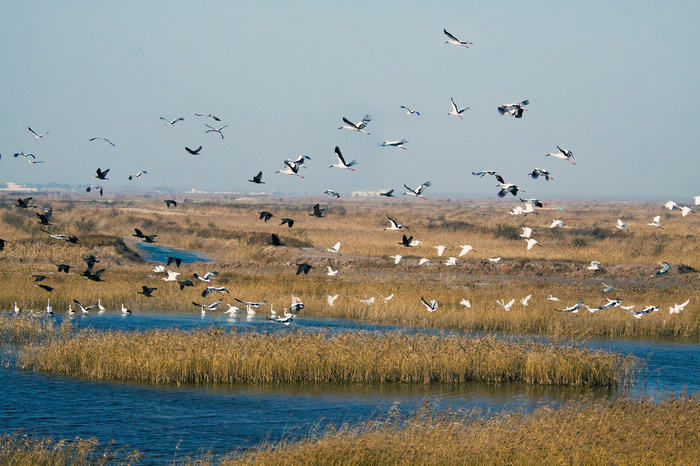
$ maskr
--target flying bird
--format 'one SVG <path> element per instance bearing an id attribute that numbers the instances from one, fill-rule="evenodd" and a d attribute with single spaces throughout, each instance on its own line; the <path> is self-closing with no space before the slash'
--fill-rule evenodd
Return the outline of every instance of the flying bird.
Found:
<path id="1" fill-rule="evenodd" d="M 673 306 L 669 308 L 669 314 L 680 313 L 681 310 L 683 310 L 690 300 L 689 299 L 684 302 L 680 304 L 676 304 Z"/>
<path id="2" fill-rule="evenodd" d="M 600 269 L 600 263 L 601 262 L 593 260 L 595 261 L 591 261 L 591 265 L 587 267 L 588 270 L 599 271 Z"/>
<path id="3" fill-rule="evenodd" d="M 354 169 L 350 167 L 358 163 L 355 159 L 350 162 L 346 163 L 344 158 L 338 146 L 335 146 L 335 154 L 338 161 L 334 164 L 329 167 L 330 168 L 334 167 L 348 169 L 354 172 Z"/>
<path id="4" fill-rule="evenodd" d="M 204 117 L 209 117 L 216 121 L 221 121 L 219 118 L 210 113 L 208 114 L 196 114 L 195 112 L 195 116 Z"/>
<path id="5" fill-rule="evenodd" d="M 482 177 L 486 175 L 492 175 L 496 177 L 497 181 L 499 181 L 499 183 L 504 183 L 504 180 L 500 174 L 493 170 L 484 170 L 482 171 L 476 172 L 472 172 L 473 175 Z"/>
<path id="6" fill-rule="evenodd" d="M 31 127 L 28 127 L 28 129 L 35 137 L 35 139 L 43 139 L 44 136 L 48 134 L 49 134 L 49 132 L 38 134 L 33 130 L 32 131 Z"/>
<path id="7" fill-rule="evenodd" d="M 211 304 L 206 305 L 193 302 L 192 303 L 193 305 L 198 306 L 204 310 L 214 311 L 222 301 L 222 299 L 220 299 L 215 302 Z"/>
<path id="8" fill-rule="evenodd" d="M 300 264 L 296 264 L 297 268 L 296 275 L 298 275 L 302 273 L 306 274 L 314 267 L 307 263 L 302 263 Z"/>
<path id="9" fill-rule="evenodd" d="M 148 287 L 144 285 L 142 287 L 142 291 L 137 291 L 138 294 L 141 294 L 147 297 L 153 297 L 152 292 L 158 289 L 153 287 Z"/>
<path id="10" fill-rule="evenodd" d="M 462 248 L 459 254 L 458 253 L 458 257 L 461 257 L 469 252 L 473 250 L 476 252 L 471 245 L 460 245 L 461 249 Z"/>
<path id="11" fill-rule="evenodd" d="M 250 179 L 246 181 L 251 182 L 257 184 L 264 184 L 266 183 L 262 181 L 262 171 L 258 171 L 260 172 L 251 179 Z"/>
<path id="12" fill-rule="evenodd" d="M 338 297 L 338 294 L 334 295 L 327 295 L 327 301 L 329 306 L 333 306 L 335 301 Z"/>
<path id="13" fill-rule="evenodd" d="M 224 293 L 229 294 L 229 291 L 224 287 L 215 287 L 209 286 L 205 288 L 201 294 L 202 297 L 206 297 L 209 293 L 213 292 L 217 292 L 223 295 Z"/>
<path id="14" fill-rule="evenodd" d="M 287 224 L 290 229 L 293 226 L 294 222 L 294 220 L 290 218 L 282 218 L 281 221 L 280 225 L 282 225 Z"/>
<path id="15" fill-rule="evenodd" d="M 381 192 L 379 192 L 379 196 L 382 197 L 396 197 L 392 194 L 394 193 L 394 189 L 390 189 L 392 190 Z"/>
<path id="16" fill-rule="evenodd" d="M 660 307 L 654 306 L 648 306 L 646 307 L 640 311 L 636 312 L 635 311 L 630 309 L 629 311 L 635 318 L 640 319 L 645 314 L 646 314 L 660 310 Z"/>
<path id="17" fill-rule="evenodd" d="M 327 266 L 327 275 L 336 277 L 338 273 L 338 270 L 333 270 L 331 266 Z"/>
<path id="18" fill-rule="evenodd" d="M 162 117 L 160 117 L 160 119 L 165 121 L 167 125 L 172 126 L 179 121 L 184 121 L 184 118 L 181 117 L 173 120 L 167 120 L 166 118 Z"/>
<path id="19" fill-rule="evenodd" d="M 541 246 L 538 242 L 538 241 L 532 238 L 525 238 L 525 240 L 527 243 L 527 250 L 531 250 L 533 246 L 535 246 L 536 245 L 541 247 Z"/>
<path id="20" fill-rule="evenodd" d="M 675 209 L 676 208 L 678 208 L 677 203 L 671 200 L 668 200 L 664 205 L 664 207 L 671 211 Z"/>
<path id="21" fill-rule="evenodd" d="M 583 305 L 583 301 L 578 301 L 578 303 L 572 306 L 562 309 L 556 309 L 554 310 L 560 312 L 573 313 L 577 313 L 579 308 Z"/>
<path id="22" fill-rule="evenodd" d="M 565 224 L 560 220 L 556 219 L 550 224 L 549 228 L 554 228 L 561 227 Z"/>
<path id="23" fill-rule="evenodd" d="M 451 256 L 446 260 L 445 265 L 448 266 L 456 266 L 457 264 L 457 258 L 452 256 Z"/>
<path id="24" fill-rule="evenodd" d="M 617 224 L 616 226 L 618 229 L 625 230 L 627 229 L 627 224 L 625 223 L 620 219 L 617 220 Z"/>
<path id="25" fill-rule="evenodd" d="M 469 300 L 467 299 L 462 299 L 459 304 L 464 306 L 468 308 L 471 308 L 471 304 Z"/>
<path id="26" fill-rule="evenodd" d="M 523 238 L 530 238 L 531 235 L 533 231 L 530 227 L 522 227 L 523 233 L 519 235 Z"/>
<path id="27" fill-rule="evenodd" d="M 655 216 L 652 222 L 647 225 L 657 227 L 663 229 L 660 225 L 660 220 L 661 216 Z"/>
<path id="28" fill-rule="evenodd" d="M 188 286 L 192 287 L 195 285 L 189 280 L 182 280 L 184 281 L 179 281 L 177 282 L 179 286 L 181 291 L 186 287 Z"/>
<path id="29" fill-rule="evenodd" d="M 529 100 L 524 100 L 523 102 L 517 103 L 506 104 L 498 107 L 498 111 L 500 115 L 508 115 L 512 116 L 516 118 L 522 118 L 523 112 L 528 110 L 523 107 L 529 104 Z"/>
<path id="30" fill-rule="evenodd" d="M 383 147 L 397 147 L 401 149 L 406 150 L 404 146 L 404 144 L 408 143 L 408 140 L 404 139 L 403 139 L 399 141 L 388 141 L 388 140 L 378 144 Z"/>
<path id="31" fill-rule="evenodd" d="M 445 35 L 449 39 L 444 43 L 447 44 L 451 44 L 468 48 L 468 45 L 472 45 L 474 44 L 468 41 L 461 41 L 444 29 L 443 30 L 443 31 Z"/>
<path id="32" fill-rule="evenodd" d="M 301 178 L 305 177 L 299 174 L 298 175 L 298 170 L 302 165 L 296 163 L 290 160 L 286 160 L 284 161 L 285 167 L 285 169 L 276 171 L 276 173 L 280 173 L 284 174 L 293 175 L 297 176 Z"/>
<path id="33" fill-rule="evenodd" d="M 326 189 L 324 192 L 324 193 L 336 198 L 340 198 L 340 194 L 339 193 L 335 191 L 330 189 Z"/>
<path id="34" fill-rule="evenodd" d="M 431 261 L 429 259 L 425 258 L 421 258 L 419 261 L 418 265 L 420 266 L 425 265 L 425 266 L 429 266 L 431 265 Z"/>
<path id="35" fill-rule="evenodd" d="M 411 242 L 413 240 L 413 236 L 409 237 L 408 237 L 404 234 L 401 242 L 397 244 L 404 246 L 405 247 L 412 247 Z"/>
<path id="36" fill-rule="evenodd" d="M 39 224 L 44 225 L 54 225 L 50 223 L 50 220 L 52 216 L 52 211 L 49 211 L 42 214 L 38 213 L 34 214 L 39 218 Z"/>
<path id="37" fill-rule="evenodd" d="M 172 264 L 173 263 L 175 263 L 178 268 L 180 267 L 182 260 L 181 258 L 173 256 L 165 256 L 165 258 L 167 261 L 166 266 L 168 266 Z"/>
<path id="38" fill-rule="evenodd" d="M 318 217 L 323 217 L 323 212 L 327 209 L 321 209 L 319 204 L 315 204 L 311 213 L 310 213 L 307 215 Z"/>
<path id="39" fill-rule="evenodd" d="M 405 110 L 405 113 L 409 115 L 413 115 L 420 116 L 420 114 L 418 111 L 412 110 L 409 108 L 405 106 L 401 106 L 401 108 Z"/>
<path id="40" fill-rule="evenodd" d="M 356 131 L 364 133 L 368 135 L 371 134 L 363 130 L 371 120 L 371 115 L 365 115 L 361 122 L 357 123 L 357 124 L 350 121 L 347 118 L 343 117 L 343 122 L 347 124 L 340 127 L 337 129 L 347 129 Z"/>
<path id="41" fill-rule="evenodd" d="M 165 204 L 166 202 L 166 207 L 168 208 L 172 206 L 175 207 L 177 207 L 177 203 L 175 200 L 167 199 L 169 200 L 164 200 Z"/>
<path id="42" fill-rule="evenodd" d="M 404 256 L 400 255 L 396 254 L 398 255 L 394 255 L 388 256 L 394 259 L 394 264 L 399 264 L 399 263 L 403 257 Z"/>
<path id="43" fill-rule="evenodd" d="M 106 176 L 110 169 L 109 168 L 103 171 L 99 168 L 96 171 L 96 175 L 93 175 L 93 177 L 98 179 L 101 180 L 108 180 L 108 178 L 106 178 Z"/>
<path id="44" fill-rule="evenodd" d="M 90 141 L 101 140 L 108 143 L 114 147 L 115 147 L 115 144 L 113 143 L 108 139 L 104 137 L 94 137 L 88 140 Z"/>
<path id="45" fill-rule="evenodd" d="M 497 194 L 500 198 L 505 197 L 510 192 L 513 196 L 517 196 L 518 191 L 526 192 L 521 188 L 516 185 L 511 183 L 501 183 L 495 187 L 501 188 Z"/>
<path id="46" fill-rule="evenodd" d="M 573 154 L 572 152 L 565 149 L 563 149 L 558 146 L 556 146 L 558 150 L 558 152 L 554 153 L 554 152 L 546 154 L 545 156 L 550 156 L 566 160 L 575 165 L 575 164 L 576 163 L 571 160 L 573 158 Z"/>
<path id="47" fill-rule="evenodd" d="M 214 271 L 211 271 L 204 274 L 205 275 L 199 275 L 201 274 L 194 272 L 193 276 L 204 282 L 209 283 L 210 283 L 214 276 L 218 275 L 218 272 Z"/>
<path id="48" fill-rule="evenodd" d="M 532 296 L 531 294 L 530 294 L 525 297 L 526 298 L 521 298 L 520 301 L 523 306 L 528 306 L 529 302 Z"/>
<path id="49" fill-rule="evenodd" d="M 143 174 L 147 174 L 147 171 L 143 170 L 140 170 L 139 172 L 135 174 L 131 174 L 128 178 L 129 180 L 133 180 L 135 178 L 140 178 Z"/>
<path id="50" fill-rule="evenodd" d="M 433 247 L 437 250 L 438 257 L 439 256 L 440 258 L 444 252 L 446 248 L 445 246 L 441 245 L 437 245 Z"/>
<path id="51" fill-rule="evenodd" d="M 163 280 L 166 281 L 178 281 L 177 278 L 180 274 L 179 272 L 171 271 L 172 270 L 167 270 L 167 277 L 164 277 Z"/>
<path id="52" fill-rule="evenodd" d="M 263 219 L 266 222 L 275 216 L 271 213 L 267 211 L 262 211 L 258 213 L 260 215 L 259 219 Z"/>
<path id="53" fill-rule="evenodd" d="M 327 250 L 325 251 L 336 253 L 340 255 L 339 253 L 340 245 L 341 247 L 341 242 L 337 242 L 333 247 L 325 249 Z"/>
<path id="54" fill-rule="evenodd" d="M 202 150 L 202 146 L 201 145 L 196 149 L 190 149 L 189 147 L 185 146 L 185 149 L 189 154 L 194 155 L 200 155 L 200 151 Z"/>
<path id="55" fill-rule="evenodd" d="M 680 209 L 683 217 L 687 216 L 689 213 L 693 213 L 694 212 L 690 207 L 686 206 L 681 206 Z"/>
<path id="56" fill-rule="evenodd" d="M 212 132 L 218 133 L 221 137 L 223 140 L 224 138 L 224 136 L 221 130 L 222 130 L 228 126 L 229 125 L 225 125 L 218 128 L 215 128 L 207 124 L 205 124 L 209 129 L 204 134 Z"/>
<path id="57" fill-rule="evenodd" d="M 539 168 L 535 167 L 530 173 L 527 173 L 534 179 L 538 179 L 540 175 L 541 176 L 542 176 L 548 181 L 554 177 L 551 177 L 550 172 L 544 169 Z"/>
<path id="58" fill-rule="evenodd" d="M 613 286 L 605 284 L 606 283 L 601 283 L 601 284 L 603 287 L 601 294 L 605 294 L 615 289 Z"/>
<path id="59" fill-rule="evenodd" d="M 458 109 L 458 108 L 453 99 L 453 98 L 450 99 L 451 103 L 452 109 L 448 114 L 449 115 L 455 115 L 459 117 L 461 119 L 463 119 L 462 114 L 465 111 L 469 109 L 469 107 Z"/>
<path id="60" fill-rule="evenodd" d="M 32 197 L 27 197 L 29 198 L 17 199 L 17 204 L 13 207 L 24 208 L 37 207 L 34 205 L 30 205 L 29 202 L 34 198 Z"/>
<path id="61" fill-rule="evenodd" d="M 280 241 L 279 237 L 275 234 L 271 234 L 271 241 L 265 244 L 268 244 L 274 246 L 284 246 L 285 244 Z"/>
<path id="62" fill-rule="evenodd" d="M 654 273 L 652 276 L 660 276 L 665 274 L 669 271 L 671 267 L 669 263 L 667 262 L 657 262 L 662 265 L 662 268 Z"/>
<path id="63" fill-rule="evenodd" d="M 100 186 L 91 184 L 87 186 L 85 191 L 89 193 L 90 192 L 94 189 L 99 192 L 100 196 L 104 195 L 103 194 L 103 188 Z"/>
<path id="64" fill-rule="evenodd" d="M 404 225 L 400 224 L 393 219 L 387 215 L 387 219 L 389 220 L 390 224 L 390 226 L 384 229 L 384 231 L 388 230 L 393 231 L 403 231 L 404 229 L 409 230 L 407 229 L 409 228 Z"/>
<path id="65" fill-rule="evenodd" d="M 424 297 L 421 297 L 421 301 L 424 306 L 425 306 L 427 311 L 430 312 L 434 312 L 438 309 L 438 304 L 437 300 L 430 300 L 429 302 L 424 299 Z"/>
<path id="66" fill-rule="evenodd" d="M 404 193 L 404 195 L 408 194 L 417 197 L 419 197 L 425 200 L 426 199 L 423 195 L 422 197 L 422 193 L 427 187 L 431 186 L 431 182 L 430 181 L 426 181 L 426 182 L 417 187 L 415 190 L 410 188 L 405 184 L 404 185 L 404 186 L 408 191 Z"/>
<path id="67" fill-rule="evenodd" d="M 515 301 L 515 298 L 512 298 L 507 304 L 503 298 L 501 301 L 498 301 L 497 299 L 496 303 L 503 307 L 505 311 L 510 311 L 511 308 Z"/>

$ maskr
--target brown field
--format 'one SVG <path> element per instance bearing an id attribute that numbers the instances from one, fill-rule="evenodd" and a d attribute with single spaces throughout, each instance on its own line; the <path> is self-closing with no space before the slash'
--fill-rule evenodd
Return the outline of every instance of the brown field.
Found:
<path id="1" fill-rule="evenodd" d="M 8 242 L 0 255 L 2 287 L 0 309 L 12 309 L 15 301 L 23 308 L 43 310 L 49 297 L 55 312 L 65 312 L 74 299 L 92 304 L 99 298 L 110 311 L 117 312 L 122 303 L 134 311 L 199 312 L 190 302 L 214 302 L 220 295 L 199 296 L 204 285 L 192 276 L 193 272 L 219 271 L 211 285 L 228 287 L 231 294 L 223 302 L 235 304 L 233 297 L 255 301 L 266 300 L 279 310 L 288 305 L 293 294 L 306 303 L 305 315 L 354 319 L 382 323 L 482 331 L 558 335 L 697 339 L 700 335 L 699 291 L 700 243 L 696 238 L 700 219 L 693 213 L 684 218 L 656 203 L 562 201 L 538 210 L 538 215 L 512 216 L 508 212 L 518 201 L 451 199 L 281 199 L 181 198 L 177 207 L 168 209 L 161 199 L 126 197 L 102 200 L 80 195 L 70 197 L 36 195 L 34 204 L 55 208 L 49 231 L 74 234 L 81 242 L 77 245 L 49 237 L 36 222 L 35 210 L 13 207 L 15 196 L 0 201 L 0 237 Z M 211 263 L 183 264 L 177 271 L 197 285 L 183 290 L 153 272 L 153 263 L 143 262 L 135 248 L 134 227 L 156 236 L 156 244 L 197 252 L 216 260 Z M 591 313 L 584 308 L 574 315 L 553 311 L 583 301 L 593 308 L 605 303 L 607 297 L 618 298 L 639 310 L 650 304 L 662 309 L 639 320 L 626 311 L 614 308 Z M 411 228 L 409 234 L 423 243 L 410 249 L 399 245 L 402 232 L 383 231 L 388 225 L 387 214 Z M 86 265 L 81 259 L 91 253 L 100 260 L 94 270 L 104 268 L 103 282 L 94 282 L 80 276 Z M 541 246 L 526 251 L 525 241 L 517 235 L 528 225 Z M 475 250 L 458 259 L 456 266 L 443 265 L 448 256 L 457 256 L 461 244 L 471 244 Z M 33 285 L 31 275 L 39 273 L 50 277 L 40 283 L 56 288 L 49 293 Z M 428 314 L 420 302 L 421 297 L 439 300 L 438 312 Z M 668 308 L 689 298 L 691 303 L 679 314 L 669 315 Z M 671 271 L 660 277 L 652 276 L 662 260 L 671 263 Z M 314 267 L 308 275 L 295 275 L 297 262 L 307 262 Z M 307 215 L 316 201 L 326 209 L 323 219 Z M 144 285 L 158 288 L 150 299 L 136 293 Z M 69 274 L 56 273 L 57 262 L 74 266 Z M 517 299 L 509 313 L 495 301 Z M 662 230 L 647 225 L 654 215 L 661 215 Z M 285 246 L 268 246 L 272 232 L 278 235 Z M 282 216 L 296 219 L 293 228 L 278 225 Z M 268 223 L 257 218 L 263 209 L 276 215 Z M 340 255 L 325 251 L 338 241 L 342 243 Z M 327 264 L 339 270 L 337 278 L 325 275 Z M 619 217 L 629 225 L 626 232 L 614 227 Z M 433 246 L 442 244 L 448 249 L 440 259 Z M 600 272 L 587 269 L 593 259 L 601 262 Z M 564 228 L 548 228 L 554 218 L 563 220 Z M 339 294 L 334 306 L 328 306 L 325 296 Z M 433 261 L 429 267 L 416 265 L 422 256 Z M 533 296 L 527 308 L 518 302 L 529 293 Z M 602 282 L 616 289 L 602 296 Z M 374 295 L 375 303 L 368 306 L 358 302 Z M 399 266 L 388 256 L 403 254 Z M 469 299 L 473 308 L 458 305 L 462 299 Z M 564 303 L 547 301 L 549 294 L 560 298 Z M 385 304 L 378 295 L 395 297 Z M 502 257 L 499 263 L 489 262 L 488 257 Z"/>

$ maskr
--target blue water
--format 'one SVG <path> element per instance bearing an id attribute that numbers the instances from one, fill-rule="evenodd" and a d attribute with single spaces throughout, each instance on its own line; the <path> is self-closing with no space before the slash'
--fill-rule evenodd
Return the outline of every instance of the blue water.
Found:
<path id="1" fill-rule="evenodd" d="M 415 385 L 411 384 L 358 385 L 346 384 L 295 384 L 216 386 L 155 386 L 141 383 L 101 382 L 19 371 L 6 367 L 0 370 L 0 387 L 5 388 L 5 396 L 0 397 L 0 428 L 4 434 L 21 429 L 26 434 L 58 438 L 95 437 L 104 445 L 114 442 L 112 448 L 138 449 L 145 455 L 140 464 L 158 464 L 207 451 L 220 455 L 241 448 L 251 448 L 263 441 L 304 435 L 329 423 L 340 424 L 365 419 L 395 409 L 408 413 L 429 399 L 443 408 L 468 409 L 475 407 L 494 412 L 504 410 L 533 409 L 543 402 L 559 402 L 582 397 L 612 398 L 624 394 L 634 396 L 658 396 L 669 391 L 681 392 L 685 389 L 692 393 L 700 390 L 700 344 L 689 343 L 612 340 L 590 340 L 580 345 L 634 354 L 646 360 L 648 368 L 636 385 L 630 388 L 599 389 L 540 387 L 518 384 Z M 103 329 L 145 330 L 157 328 L 179 328 L 184 330 L 214 326 L 254 331 L 345 331 L 349 330 L 394 331 L 399 327 L 368 325 L 355 322 L 300 317 L 288 327 L 271 322 L 260 316 L 228 318 L 211 314 L 206 316 L 183 314 L 136 314 L 128 316 L 107 313 L 73 317 L 76 326 Z M 56 315 L 57 320 L 69 317 Z"/>
<path id="2" fill-rule="evenodd" d="M 199 261 L 204 262 L 211 262 L 214 260 L 193 252 L 171 248 L 162 245 L 150 243 L 139 242 L 134 244 L 143 259 L 149 262 L 167 263 L 166 256 L 179 257 L 183 263 L 190 263 Z"/>

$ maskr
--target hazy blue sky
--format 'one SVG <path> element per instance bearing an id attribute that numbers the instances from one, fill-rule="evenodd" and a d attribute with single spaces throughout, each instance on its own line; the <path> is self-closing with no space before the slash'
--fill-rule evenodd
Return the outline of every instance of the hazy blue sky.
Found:
<path id="1" fill-rule="evenodd" d="M 0 182 L 90 184 L 96 168 L 111 168 L 104 192 L 131 187 L 243 191 L 262 189 L 245 181 L 262 169 L 265 190 L 288 194 L 322 193 L 327 187 L 346 194 L 354 190 L 402 189 L 431 180 L 426 196 L 496 197 L 495 179 L 472 177 L 471 172 L 491 168 L 526 190 L 526 197 L 563 198 L 673 199 L 683 203 L 700 194 L 700 160 L 697 147 L 700 131 L 700 2 L 694 1 L 639 1 L 419 2 L 397 1 L 350 2 L 10 1 L 0 1 L 0 155 Z M 283 167 L 283 159 L 310 155 L 305 179 L 273 173 Z M 497 106 L 526 99 L 531 102 L 522 120 L 498 115 Z M 369 135 L 338 129 L 344 117 L 357 121 L 370 113 Z M 359 161 L 356 172 L 331 168 L 336 144 L 348 158 Z M 204 132 L 213 121 L 193 114 L 209 112 L 221 118 L 225 139 Z M 573 151 L 577 166 L 544 155 L 559 145 Z M 475 44 L 468 49 L 446 44 L 443 29 Z M 533 180 L 525 175 L 535 167 L 549 169 L 555 180 Z M 469 109 L 462 120 L 450 115 L 450 97 Z M 379 147 L 378 142 L 408 138 L 407 150 Z M 30 151 L 46 163 L 31 165 L 11 154 Z M 203 145 L 202 156 L 192 157 L 183 148 Z M 420 118 L 405 115 L 401 104 L 420 110 Z M 87 139 L 98 136 L 108 137 L 117 147 Z M 26 127 L 50 134 L 36 141 Z M 148 170 L 140 180 L 128 181 L 128 174 Z M 160 117 L 186 119 L 170 127 Z"/>

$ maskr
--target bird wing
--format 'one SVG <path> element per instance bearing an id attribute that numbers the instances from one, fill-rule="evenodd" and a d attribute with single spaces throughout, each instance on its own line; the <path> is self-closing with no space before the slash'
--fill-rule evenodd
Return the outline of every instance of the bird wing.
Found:
<path id="1" fill-rule="evenodd" d="M 347 124 L 354 128 L 358 130 L 360 129 L 356 124 L 347 119 L 348 118 L 343 117 L 343 121 Z"/>
<path id="2" fill-rule="evenodd" d="M 335 147 L 335 152 L 336 156 L 339 161 L 340 164 L 344 166 L 348 166 L 347 165 L 338 146 Z"/>
<path id="3" fill-rule="evenodd" d="M 450 39 L 455 41 L 460 42 L 457 38 L 450 33 L 444 29 L 443 30 L 444 34 Z"/>
<path id="4" fill-rule="evenodd" d="M 452 97 L 451 99 L 450 99 L 453 110 L 453 112 L 458 113 L 458 109 Z"/>
<path id="5" fill-rule="evenodd" d="M 367 114 L 362 120 L 362 121 L 358 126 L 359 129 L 364 129 L 362 128 L 366 127 L 367 123 L 371 121 L 371 116 Z"/>

